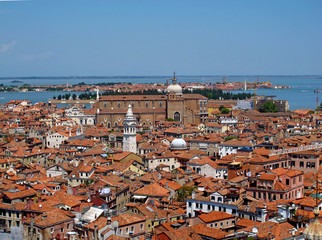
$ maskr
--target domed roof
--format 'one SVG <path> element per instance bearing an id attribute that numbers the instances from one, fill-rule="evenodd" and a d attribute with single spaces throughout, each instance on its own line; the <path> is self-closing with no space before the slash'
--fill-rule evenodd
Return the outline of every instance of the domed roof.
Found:
<path id="1" fill-rule="evenodd" d="M 171 150 L 186 150 L 187 148 L 187 144 L 185 140 L 180 138 L 177 138 L 173 140 L 170 145 Z"/>
<path id="2" fill-rule="evenodd" d="M 310 240 L 322 240 L 322 225 L 319 221 L 318 217 L 319 215 L 319 211 L 317 207 L 316 207 L 313 213 L 315 214 L 315 220 L 305 229 L 304 234 L 305 239 Z"/>
<path id="3" fill-rule="evenodd" d="M 167 92 L 170 93 L 182 94 L 182 87 L 178 84 L 172 84 L 167 87 Z"/>
<path id="4" fill-rule="evenodd" d="M 167 88 L 167 92 L 170 93 L 176 93 L 176 95 L 182 95 L 182 87 L 178 84 L 176 79 L 175 76 L 175 74 L 172 80 L 172 84 L 170 84 Z"/>

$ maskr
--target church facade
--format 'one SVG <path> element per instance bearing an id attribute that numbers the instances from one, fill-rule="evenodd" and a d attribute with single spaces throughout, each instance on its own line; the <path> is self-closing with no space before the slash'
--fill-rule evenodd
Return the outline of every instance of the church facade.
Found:
<path id="1" fill-rule="evenodd" d="M 176 78 L 174 77 L 171 85 L 168 86 L 166 95 L 127 95 L 105 96 L 101 96 L 98 102 L 97 123 L 106 125 L 108 128 L 123 124 L 129 105 L 131 105 L 132 110 L 137 122 L 147 127 L 152 126 L 157 122 L 171 118 L 184 124 L 199 123 L 203 123 L 207 120 L 208 114 L 208 98 L 205 97 L 199 94 L 182 94 L 182 88 L 177 82 Z"/>

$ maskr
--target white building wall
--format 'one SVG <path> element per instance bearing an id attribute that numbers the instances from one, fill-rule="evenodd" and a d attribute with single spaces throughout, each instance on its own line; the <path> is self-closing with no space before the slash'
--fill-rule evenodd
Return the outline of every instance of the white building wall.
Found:
<path id="1" fill-rule="evenodd" d="M 157 159 L 152 159 L 146 160 L 148 164 L 147 165 L 149 170 L 155 170 L 158 165 L 162 164 L 170 166 L 170 168 L 171 170 L 180 167 L 180 163 L 174 158 L 159 158 Z"/>

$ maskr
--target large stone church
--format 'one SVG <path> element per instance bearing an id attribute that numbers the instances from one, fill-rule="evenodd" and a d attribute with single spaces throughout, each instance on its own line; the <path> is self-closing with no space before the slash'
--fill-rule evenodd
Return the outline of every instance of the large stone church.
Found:
<path id="1" fill-rule="evenodd" d="M 112 127 L 122 123 L 127 112 L 129 104 L 130 106 L 131 104 L 133 113 L 136 118 L 137 122 L 147 126 L 153 126 L 156 122 L 171 118 L 184 124 L 199 123 L 203 123 L 207 120 L 208 114 L 207 110 L 208 98 L 205 97 L 199 94 L 182 94 L 182 87 L 178 84 L 175 76 L 174 76 L 171 84 L 166 88 L 166 95 L 127 95 L 105 96 L 101 96 L 98 103 L 97 123 L 106 125 L 108 127 Z"/>

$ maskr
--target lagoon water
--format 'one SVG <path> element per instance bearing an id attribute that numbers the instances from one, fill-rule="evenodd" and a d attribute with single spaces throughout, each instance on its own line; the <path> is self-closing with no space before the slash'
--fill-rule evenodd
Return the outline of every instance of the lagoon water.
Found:
<path id="1" fill-rule="evenodd" d="M 289 89 L 258 89 L 257 91 L 258 95 L 272 95 L 276 96 L 276 99 L 280 99 L 289 100 L 290 110 L 299 109 L 316 109 L 316 94 L 313 92 L 318 88 L 322 91 L 322 76 L 306 77 L 274 77 L 266 76 L 264 77 L 260 77 L 260 81 L 269 81 L 273 84 L 278 85 L 288 85 L 292 87 Z M 0 84 L 9 85 L 21 85 L 24 83 L 34 85 L 49 85 L 53 84 L 56 85 L 69 83 L 70 84 L 76 84 L 84 81 L 87 84 L 91 84 L 107 82 L 130 82 L 134 84 L 137 83 L 165 83 L 167 77 L 171 79 L 171 76 L 152 76 L 150 77 L 126 77 L 78 78 L 59 79 L 59 78 L 51 79 L 53 78 L 43 78 L 13 79 L 16 80 L 23 81 L 23 83 L 12 83 L 12 79 L 1 79 Z M 14 100 L 28 100 L 34 103 L 39 102 L 45 102 L 49 99 L 60 94 L 65 94 L 68 92 L 8 92 L 6 93 L 0 92 L 0 103 L 5 103 Z M 178 82 L 204 82 L 215 83 L 218 81 L 222 81 L 223 77 L 221 76 L 177 76 Z M 257 77 L 237 76 L 232 76 L 230 77 L 226 77 L 226 81 L 229 82 L 245 81 L 252 82 L 256 81 Z M 320 102 L 322 102 L 322 94 L 320 94 Z M 245 92 L 254 92 L 254 90 L 248 90 Z M 246 91 L 233 91 L 236 92 L 244 92 Z M 72 94 L 75 92 L 69 92 Z M 78 95 L 81 93 L 75 93 Z"/>

